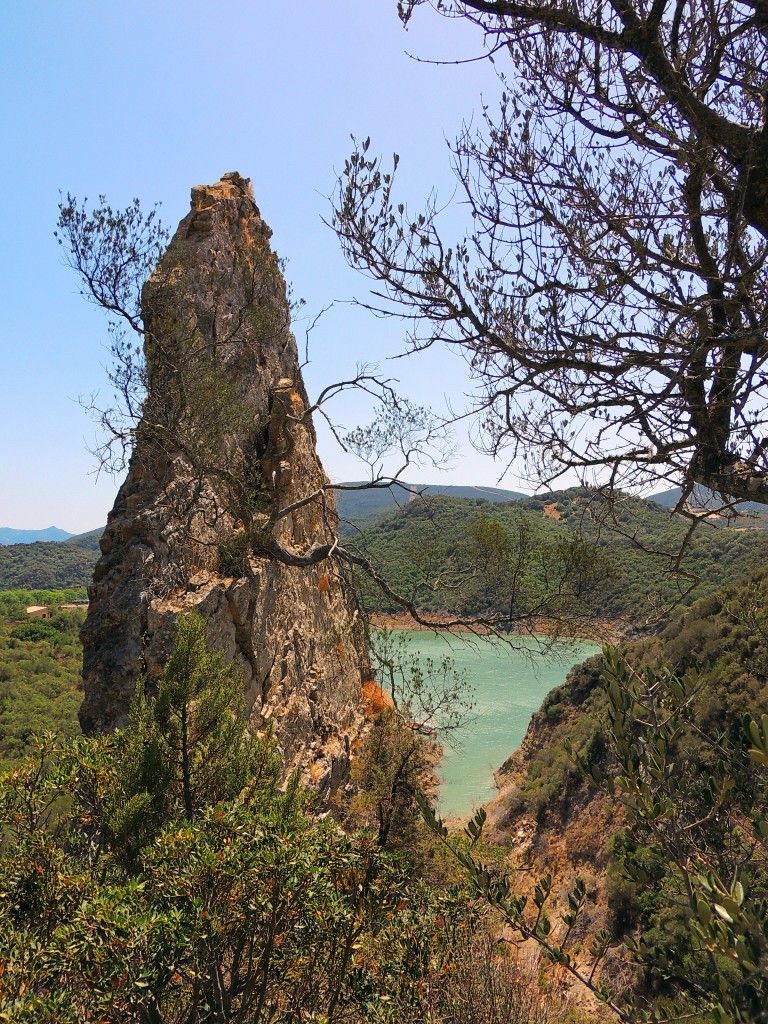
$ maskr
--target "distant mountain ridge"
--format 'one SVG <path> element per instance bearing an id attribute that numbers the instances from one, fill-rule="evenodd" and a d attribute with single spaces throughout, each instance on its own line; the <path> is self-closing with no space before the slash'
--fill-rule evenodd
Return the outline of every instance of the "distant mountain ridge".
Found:
<path id="1" fill-rule="evenodd" d="M 696 485 L 687 505 L 697 508 L 706 508 L 715 510 L 724 504 L 718 495 L 708 489 Z M 674 508 L 679 501 L 682 494 L 682 488 L 676 487 L 650 495 L 648 499 L 668 508 Z M 757 502 L 738 502 L 738 508 L 745 512 L 768 512 L 768 506 Z"/>
<path id="2" fill-rule="evenodd" d="M 336 504 L 340 517 L 356 526 L 373 515 L 379 516 L 398 507 L 403 507 L 420 495 L 429 496 L 442 495 L 448 497 L 502 503 L 524 499 L 530 496 L 521 492 L 491 487 L 480 486 L 439 484 L 435 485 L 418 484 L 402 482 L 385 487 L 368 487 L 358 490 L 339 490 L 335 492 Z M 344 482 L 341 487 L 358 486 L 364 482 Z"/>
<path id="3" fill-rule="evenodd" d="M 67 541 L 75 535 L 54 526 L 41 530 L 29 530 L 0 527 L 0 545 L 9 545 L 42 542 L 58 542 Z"/>

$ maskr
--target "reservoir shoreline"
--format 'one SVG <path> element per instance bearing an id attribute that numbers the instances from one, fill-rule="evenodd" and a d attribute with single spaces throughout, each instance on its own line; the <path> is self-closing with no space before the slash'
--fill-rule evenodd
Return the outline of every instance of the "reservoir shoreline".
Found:
<path id="1" fill-rule="evenodd" d="M 542 659 L 536 656 L 536 638 L 521 635 L 514 638 L 515 646 L 495 642 L 490 638 L 422 629 L 403 631 L 410 650 L 422 660 L 431 659 L 437 664 L 446 656 L 452 660 L 456 669 L 465 674 L 468 685 L 473 688 L 476 704 L 473 723 L 447 738 L 437 737 L 444 752 L 435 769 L 440 781 L 437 795 L 440 815 L 444 818 L 465 820 L 477 807 L 493 800 L 498 792 L 495 781 L 495 774 L 521 744 L 533 715 L 553 688 L 564 683 L 570 669 L 600 650 L 594 642 L 578 640 L 563 643 L 561 652 L 551 649 Z"/>
<path id="2" fill-rule="evenodd" d="M 431 624 L 426 624 L 415 621 L 407 611 L 393 612 L 383 612 L 377 611 L 369 613 L 369 623 L 372 628 L 413 632 L 431 632 L 436 631 L 459 634 L 464 633 L 480 636 L 494 635 L 490 629 L 482 626 L 474 627 L 470 624 L 447 627 L 446 623 L 453 620 L 455 616 L 447 611 L 419 612 Z M 589 631 L 585 630 L 572 632 L 567 639 L 600 644 L 615 644 L 635 632 L 637 627 L 629 622 L 602 620 L 596 620 Z M 549 635 L 544 628 L 529 632 L 509 633 L 504 636 L 524 638 Z"/>

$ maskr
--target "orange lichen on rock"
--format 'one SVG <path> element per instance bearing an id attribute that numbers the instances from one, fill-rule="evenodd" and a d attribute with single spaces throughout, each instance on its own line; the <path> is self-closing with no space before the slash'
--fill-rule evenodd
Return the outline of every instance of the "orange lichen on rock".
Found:
<path id="1" fill-rule="evenodd" d="M 367 718 L 374 718 L 381 714 L 384 709 L 394 707 L 393 702 L 390 696 L 384 691 L 382 687 L 373 680 L 363 682 L 361 694 L 363 712 Z"/>

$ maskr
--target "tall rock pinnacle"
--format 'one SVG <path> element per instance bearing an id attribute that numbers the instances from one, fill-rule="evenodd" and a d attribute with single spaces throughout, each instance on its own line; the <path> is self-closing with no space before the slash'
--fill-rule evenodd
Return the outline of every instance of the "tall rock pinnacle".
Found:
<path id="1" fill-rule="evenodd" d="M 231 657 L 242 671 L 254 728 L 273 726 L 289 769 L 302 764 L 321 787 L 333 786 L 344 773 L 356 721 L 365 656 L 360 627 L 355 618 L 346 571 L 332 558 L 309 567 L 291 566 L 267 553 L 270 541 L 297 555 L 332 539 L 336 516 L 331 495 L 281 515 L 283 511 L 327 482 L 317 454 L 282 275 L 247 179 L 230 172 L 214 185 L 193 187 L 191 208 L 142 292 L 142 316 L 145 328 L 146 396 L 128 474 L 109 517 L 90 593 L 90 607 L 83 630 L 85 698 L 79 716 L 86 733 L 123 725 L 138 678 L 156 679 L 171 651 L 177 614 L 197 609 L 206 620 L 210 642 Z"/>

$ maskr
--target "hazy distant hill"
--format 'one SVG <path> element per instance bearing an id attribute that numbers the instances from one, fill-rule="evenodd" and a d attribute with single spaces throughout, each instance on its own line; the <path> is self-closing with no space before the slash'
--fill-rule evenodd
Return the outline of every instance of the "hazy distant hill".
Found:
<path id="1" fill-rule="evenodd" d="M 37 542 L 47 542 L 66 541 L 74 535 L 53 526 L 42 530 L 29 530 L 0 527 L 0 545 L 7 546 L 7 545 L 26 544 Z"/>
<path id="2" fill-rule="evenodd" d="M 357 491 L 335 491 L 336 503 L 341 519 L 355 525 L 374 516 L 378 517 L 407 504 L 421 493 L 428 496 L 441 495 L 449 497 L 501 503 L 519 500 L 529 496 L 520 492 L 497 488 L 455 485 L 431 485 L 402 483 L 385 488 L 368 488 Z M 341 533 L 350 533 L 349 525 L 345 531 L 343 523 Z"/>
<path id="3" fill-rule="evenodd" d="M 705 488 L 696 487 L 693 492 L 691 504 L 697 507 L 718 508 L 721 502 L 713 492 Z M 681 488 L 676 487 L 651 495 L 649 499 L 663 506 L 671 508 L 675 506 L 680 499 L 682 492 Z M 738 505 L 745 512 L 768 514 L 768 506 L 755 502 L 743 502 Z"/>

